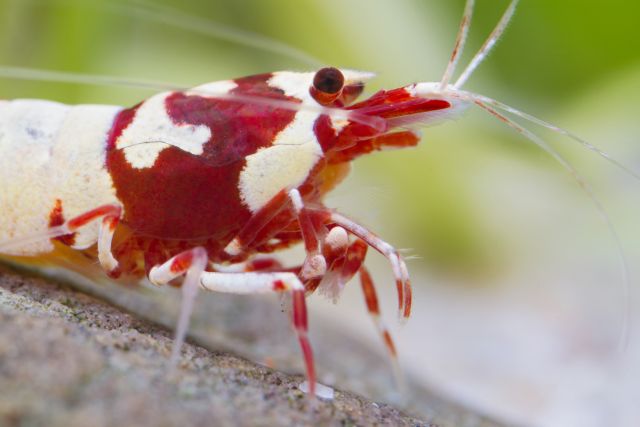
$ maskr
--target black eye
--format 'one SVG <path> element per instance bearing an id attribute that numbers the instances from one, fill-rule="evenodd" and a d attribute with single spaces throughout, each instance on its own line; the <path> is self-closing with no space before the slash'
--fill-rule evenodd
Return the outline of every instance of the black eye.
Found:
<path id="1" fill-rule="evenodd" d="M 344 77 L 340 70 L 331 67 L 319 69 L 315 75 L 313 83 L 314 88 L 318 91 L 329 94 L 334 94 L 339 92 L 343 88 L 344 82 Z"/>

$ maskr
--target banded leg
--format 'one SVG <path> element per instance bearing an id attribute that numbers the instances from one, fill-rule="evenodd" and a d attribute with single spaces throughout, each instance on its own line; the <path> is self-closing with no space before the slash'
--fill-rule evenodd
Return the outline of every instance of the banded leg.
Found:
<path id="1" fill-rule="evenodd" d="M 366 255 L 367 248 L 367 244 L 359 239 L 349 244 L 348 234 L 344 228 L 338 226 L 332 228 L 325 240 L 325 251 L 328 262 L 330 260 L 330 267 L 320 283 L 320 292 L 329 298 L 336 302 L 345 285 L 353 278 L 362 264 Z"/>
<path id="2" fill-rule="evenodd" d="M 391 264 L 393 273 L 395 278 L 398 297 L 398 307 L 401 318 L 405 320 L 409 318 L 411 313 L 412 293 L 407 267 L 403 259 L 395 248 L 364 227 L 345 217 L 335 212 L 316 210 L 317 213 L 325 213 L 327 217 L 326 221 L 342 228 L 361 239 L 369 246 L 373 248 L 387 258 Z"/>
<path id="3" fill-rule="evenodd" d="M 304 284 L 307 289 L 307 293 L 313 293 L 316 289 L 320 288 L 320 293 L 336 302 L 345 282 L 342 278 L 342 272 L 349 246 L 349 238 L 347 232 L 341 227 L 333 227 L 327 233 L 323 241 L 322 248 L 322 252 L 325 258 L 327 266 L 327 270 L 324 276 L 321 278 L 312 279 Z"/>
<path id="4" fill-rule="evenodd" d="M 170 362 L 171 369 L 174 369 L 177 365 L 180 354 L 180 350 L 185 340 L 195 300 L 200 283 L 201 277 L 206 267 L 208 260 L 208 256 L 206 250 L 201 247 L 197 247 L 178 254 L 161 265 L 152 267 L 149 273 L 149 279 L 152 283 L 160 285 L 166 284 L 172 280 L 186 273 L 186 276 L 181 288 L 182 292 L 182 298 L 181 307 L 177 324 Z"/>
<path id="5" fill-rule="evenodd" d="M 100 218 L 102 218 L 99 228 L 98 241 L 98 260 L 103 269 L 109 274 L 113 274 L 118 267 L 118 263 L 111 250 L 111 246 L 115 230 L 122 214 L 122 208 L 118 205 L 104 205 L 69 220 L 68 222 L 59 227 L 66 228 L 71 233 L 82 227 L 87 225 Z"/>
<path id="6" fill-rule="evenodd" d="M 316 384 L 316 376 L 312 350 L 308 336 L 308 322 L 305 295 L 305 289 L 295 273 L 287 272 L 255 272 L 237 273 L 215 272 L 204 272 L 201 276 L 200 284 L 203 288 L 213 291 L 238 294 L 246 294 L 280 292 L 290 292 L 292 296 L 292 302 L 293 308 L 292 319 L 304 359 L 310 395 L 315 396 Z"/>
<path id="7" fill-rule="evenodd" d="M 305 246 L 306 256 L 300 275 L 301 280 L 305 281 L 323 276 L 327 268 L 327 263 L 325 257 L 320 252 L 320 241 L 317 234 L 311 217 L 308 210 L 304 205 L 300 193 L 296 188 L 289 191 L 289 197 L 293 206 L 294 212 L 297 218 Z"/>
<path id="8" fill-rule="evenodd" d="M 365 266 L 361 265 L 359 269 L 360 282 L 368 312 L 385 346 L 388 357 L 392 367 L 393 373 L 398 388 L 401 392 L 405 389 L 404 377 L 400 368 L 397 355 L 397 351 L 394 342 L 388 329 L 382 318 L 374 282 Z"/>
<path id="9" fill-rule="evenodd" d="M 370 316 L 385 346 L 386 352 L 392 367 L 393 374 L 397 385 L 400 390 L 404 390 L 404 381 L 402 373 L 399 367 L 396 348 L 388 329 L 382 318 L 375 285 L 367 269 L 363 264 L 366 257 L 368 245 L 362 239 L 356 239 L 353 243 L 349 244 L 346 230 L 339 225 L 331 229 L 324 241 L 324 250 L 329 266 L 327 272 L 320 285 L 320 292 L 335 300 L 346 283 L 350 281 L 355 274 L 359 273 L 361 286 L 367 309 Z M 338 254 L 337 257 L 330 254 Z"/>
<path id="10" fill-rule="evenodd" d="M 262 208 L 251 217 L 251 218 L 225 248 L 224 252 L 231 258 L 238 256 L 250 246 L 258 237 L 260 233 L 271 231 L 271 234 L 276 234 L 280 225 L 273 220 L 284 209 L 288 202 L 288 197 L 286 191 L 280 191 Z M 269 230 L 270 226 L 274 230 Z"/>
<path id="11" fill-rule="evenodd" d="M 121 218 L 114 216 L 105 216 L 102 221 L 99 228 L 98 243 L 98 259 L 100 264 L 104 270 L 108 274 L 112 276 L 118 276 L 118 262 L 113 255 L 111 249 L 113 237 L 117 226 Z"/>
<path id="12" fill-rule="evenodd" d="M 111 244 L 114 232 L 122 214 L 122 207 L 115 204 L 108 204 L 96 208 L 70 219 L 59 225 L 53 226 L 42 232 L 12 240 L 11 242 L 0 242 L 0 252 L 11 253 L 20 249 L 20 247 L 47 239 L 53 239 L 73 235 L 73 233 L 99 219 L 102 219 L 99 229 L 98 244 L 98 256 L 100 264 L 107 273 L 111 273 L 117 268 L 118 264 L 111 251 Z"/>

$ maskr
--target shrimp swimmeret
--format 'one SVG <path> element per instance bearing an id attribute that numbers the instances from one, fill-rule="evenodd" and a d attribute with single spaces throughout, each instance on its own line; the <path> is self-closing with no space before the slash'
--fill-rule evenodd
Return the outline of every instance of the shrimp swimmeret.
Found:
<path id="1" fill-rule="evenodd" d="M 36 258 L 74 250 L 98 262 L 107 276 L 146 279 L 160 286 L 181 278 L 182 303 L 170 365 L 177 364 L 198 289 L 239 294 L 280 293 L 292 295 L 292 320 L 304 359 L 309 392 L 317 391 L 313 354 L 308 335 L 306 297 L 318 290 L 337 299 L 346 282 L 359 275 L 367 307 L 397 373 L 397 350 L 381 316 L 373 279 L 363 264 L 369 247 L 386 257 L 394 276 L 400 317 L 408 320 L 412 309 L 412 292 L 405 260 L 394 247 L 373 232 L 324 205 L 322 198 L 345 178 L 352 160 L 375 151 L 416 146 L 421 138 L 415 129 L 455 118 L 474 105 L 496 117 L 558 160 L 576 179 L 592 199 L 616 237 L 607 214 L 572 165 L 534 133 L 515 121 L 519 119 L 564 135 L 624 169 L 601 150 L 566 131 L 491 98 L 461 89 L 498 41 L 514 13 L 518 0 L 512 1 L 492 33 L 457 79 L 453 77 L 467 38 L 474 2 L 468 0 L 450 61 L 440 81 L 416 83 L 378 92 L 366 99 L 357 101 L 372 73 L 327 67 L 311 72 L 281 71 L 204 84 L 191 89 L 156 84 L 161 92 L 130 108 L 101 105 L 70 105 L 38 100 L 0 101 L 0 203 L 4 211 L 0 221 L 0 253 L 11 257 Z M 307 255 L 299 265 L 285 268 L 270 254 L 301 242 Z M 0 74 L 21 78 L 61 80 L 83 77 L 3 67 Z M 113 84 L 118 81 L 93 77 L 89 82 Z"/>

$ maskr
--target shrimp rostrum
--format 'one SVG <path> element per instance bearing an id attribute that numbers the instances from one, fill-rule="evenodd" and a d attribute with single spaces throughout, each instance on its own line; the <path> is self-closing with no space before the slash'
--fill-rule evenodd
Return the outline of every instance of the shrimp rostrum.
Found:
<path id="1" fill-rule="evenodd" d="M 284 293 L 291 295 L 293 324 L 304 358 L 310 391 L 314 392 L 316 377 L 311 346 L 307 334 L 306 296 L 317 290 L 335 298 L 352 277 L 359 275 L 369 314 L 373 316 L 389 355 L 396 360 L 394 343 L 382 322 L 373 281 L 363 264 L 369 247 L 387 258 L 395 278 L 400 316 L 405 319 L 411 315 L 411 287 L 406 265 L 398 251 L 371 231 L 325 206 L 322 198 L 346 177 L 352 160 L 375 151 L 415 146 L 420 140 L 415 128 L 456 117 L 472 104 L 480 106 L 547 150 L 543 141 L 499 111 L 560 131 L 564 131 L 491 99 L 459 89 L 499 38 L 517 5 L 514 0 L 492 34 L 456 83 L 450 83 L 468 31 L 474 1 L 468 1 L 453 55 L 441 82 L 411 84 L 391 90 L 382 90 L 361 101 L 356 101 L 371 73 L 326 67 L 309 73 L 283 71 L 206 84 L 190 89 L 169 90 L 155 95 L 130 108 L 89 105 L 69 106 L 47 101 L 29 100 L 0 101 L 0 206 L 0 253 L 8 256 L 37 258 L 71 248 L 97 261 L 108 276 L 147 279 L 156 284 L 180 283 L 183 297 L 171 362 L 176 365 L 198 289 L 239 294 Z M 299 265 L 284 267 L 271 254 L 298 243 L 303 243 L 306 255 Z"/>

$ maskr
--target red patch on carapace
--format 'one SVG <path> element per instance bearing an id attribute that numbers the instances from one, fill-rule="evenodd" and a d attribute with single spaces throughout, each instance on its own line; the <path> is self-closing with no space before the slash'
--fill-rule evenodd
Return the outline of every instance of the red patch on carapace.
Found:
<path id="1" fill-rule="evenodd" d="M 167 113 L 176 125 L 205 125 L 211 130 L 211 138 L 204 146 L 202 155 L 194 155 L 173 146 L 162 150 L 151 168 L 136 169 L 129 164 L 122 150 L 115 149 L 117 139 L 125 128 L 135 121 L 135 108 L 121 112 L 116 119 L 108 141 L 107 167 L 112 177 L 117 196 L 124 206 L 123 222 L 137 235 L 162 240 L 208 240 L 207 248 L 212 260 L 243 227 L 252 215 L 241 200 L 238 187 L 240 174 L 245 165 L 245 158 L 262 148 L 271 145 L 274 139 L 295 117 L 295 111 L 240 100 L 236 101 L 218 99 L 204 95 L 176 92 L 169 95 L 165 102 Z M 271 75 L 265 74 L 234 80 L 238 87 L 231 91 L 240 95 L 265 97 L 298 102 L 298 100 L 285 96 L 280 89 L 270 87 L 267 82 Z"/>
<path id="2" fill-rule="evenodd" d="M 56 198 L 54 207 L 51 210 L 49 214 L 49 227 L 59 226 L 65 223 L 63 212 L 62 201 Z M 71 233 L 66 235 L 57 237 L 56 240 L 70 246 L 75 243 L 75 233 Z"/>
<path id="3" fill-rule="evenodd" d="M 314 124 L 314 132 L 319 143 L 322 148 L 323 152 L 329 151 L 333 146 L 335 144 L 336 134 L 335 130 L 332 125 L 330 118 L 326 115 L 323 115 L 318 118 Z"/>
<path id="4" fill-rule="evenodd" d="M 137 104 L 137 105 L 131 108 L 120 111 L 116 117 L 107 138 L 107 151 L 113 150 L 118 137 L 120 137 L 123 131 L 130 125 L 134 118 L 137 111 L 141 104 Z"/>

